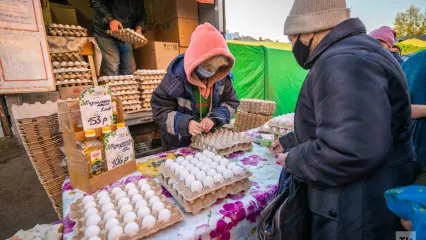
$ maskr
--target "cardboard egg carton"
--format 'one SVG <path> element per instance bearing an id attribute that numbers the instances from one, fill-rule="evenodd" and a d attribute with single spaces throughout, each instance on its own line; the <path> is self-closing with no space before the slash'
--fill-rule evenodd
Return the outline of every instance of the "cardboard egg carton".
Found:
<path id="1" fill-rule="evenodd" d="M 58 36 L 77 37 L 86 37 L 88 36 L 87 31 L 88 30 L 78 25 L 68 25 L 58 24 L 54 23 L 49 26 L 49 34 L 53 36 Z"/>
<path id="2" fill-rule="evenodd" d="M 126 106 L 127 105 L 141 104 L 142 102 L 139 100 L 123 100 L 122 103 L 122 105 Z"/>
<path id="3" fill-rule="evenodd" d="M 112 86 L 111 89 L 114 93 L 115 92 L 126 90 L 132 90 L 137 91 L 138 89 L 138 85 L 136 84 L 131 84 L 127 85 L 117 86 Z"/>
<path id="4" fill-rule="evenodd" d="M 84 59 L 80 53 L 81 52 L 69 52 L 65 53 L 50 53 L 51 59 L 53 61 L 63 62 L 64 60 L 65 62 L 72 61 L 84 61 Z"/>
<path id="5" fill-rule="evenodd" d="M 125 95 L 132 95 L 141 93 L 137 90 L 133 90 L 135 89 L 131 90 L 122 90 L 116 91 L 112 93 L 113 96 L 117 96 L 119 97 Z"/>
<path id="6" fill-rule="evenodd" d="M 183 207 L 186 212 L 191 213 L 195 215 L 199 214 L 202 210 L 208 209 L 214 204 L 216 203 L 218 199 L 224 199 L 227 195 L 232 194 L 236 194 L 245 191 L 250 188 L 251 184 L 248 178 L 242 180 L 226 186 L 215 191 L 213 191 L 193 201 L 187 201 L 183 196 L 179 194 L 178 190 L 172 185 L 169 185 L 168 182 L 169 178 L 165 177 L 164 175 L 160 175 L 158 179 L 160 182 L 180 205 Z"/>
<path id="7" fill-rule="evenodd" d="M 86 67 L 70 67 L 62 68 L 63 67 L 55 69 L 52 71 L 55 73 L 69 73 L 84 72 L 82 73 L 87 72 L 91 72 L 89 71 L 91 70 Z"/>
<path id="8" fill-rule="evenodd" d="M 127 100 L 137 100 L 139 99 L 139 95 L 137 94 L 131 94 L 129 95 L 120 95 L 119 97 L 122 101 Z"/>
<path id="9" fill-rule="evenodd" d="M 144 76 L 159 75 L 163 76 L 168 72 L 164 69 L 157 70 L 153 69 L 155 70 L 147 69 L 140 69 L 136 71 L 132 74 L 140 76 Z"/>
<path id="10" fill-rule="evenodd" d="M 256 99 L 241 99 L 239 109 L 245 112 L 259 114 L 267 115 L 271 115 L 275 112 L 276 108 L 276 103 L 273 101 L 262 100 Z"/>
<path id="11" fill-rule="evenodd" d="M 133 236 L 124 233 L 116 239 L 123 240 L 128 240 L 141 239 L 149 236 L 161 230 L 171 226 L 184 219 L 184 217 L 182 212 L 174 205 L 166 201 L 164 196 L 160 193 L 162 192 L 161 188 L 154 180 L 146 179 L 154 193 L 164 205 L 165 209 L 168 209 L 171 213 L 170 219 L 167 221 L 158 220 L 158 212 L 152 208 L 152 207 L 149 203 L 149 198 L 145 196 L 146 191 L 143 191 L 142 186 L 138 186 L 138 181 L 131 182 L 137 187 L 135 187 L 142 196 L 142 199 L 146 201 L 147 205 L 143 204 L 151 210 L 150 215 L 154 217 L 156 221 L 152 228 L 142 227 L 142 216 L 137 216 L 134 222 L 138 224 L 139 229 L 137 233 Z M 80 198 L 70 205 L 71 212 L 69 218 L 75 222 L 74 229 L 76 236 L 72 239 L 81 239 L 86 240 L 89 238 L 85 236 L 86 224 L 90 217 L 86 218 L 86 211 L 84 208 L 83 199 Z M 101 218 L 101 220 L 96 224 L 100 230 L 98 237 L 103 240 L 108 239 L 109 232 L 106 229 L 106 222 L 104 219 L 106 213 L 102 212 L 102 208 L 98 196 L 101 193 L 97 193 L 91 196 L 95 199 L 95 207 L 96 211 Z M 114 217 L 119 221 L 118 225 L 125 229 L 124 216 L 120 214 L 117 201 L 113 197 L 116 195 L 112 192 L 115 188 L 107 191 L 114 209 L 118 215 Z M 137 212 L 136 207 L 136 202 L 130 201 L 132 207 L 132 211 Z M 127 184 L 119 186 L 122 192 L 129 192 L 126 189 Z"/>
<path id="12" fill-rule="evenodd" d="M 220 129 L 212 133 L 205 134 L 193 136 L 191 139 L 191 147 L 201 150 L 207 150 L 211 151 L 216 154 L 221 155 L 228 155 L 235 152 L 242 151 L 246 151 L 251 149 L 252 147 L 253 138 L 244 135 L 236 131 L 225 129 Z"/>
<path id="13" fill-rule="evenodd" d="M 158 78 L 159 79 L 154 79 L 146 80 L 139 83 L 142 85 L 149 85 L 153 84 L 158 85 L 161 83 L 162 79 Z"/>
<path id="14" fill-rule="evenodd" d="M 63 61 L 61 62 L 57 61 L 53 61 L 52 64 L 55 69 L 57 69 L 69 67 L 89 67 L 89 64 L 87 62 L 81 61 Z"/>
<path id="15" fill-rule="evenodd" d="M 139 89 L 144 90 L 150 90 L 154 89 L 155 90 L 158 86 L 158 84 L 145 84 L 143 85 L 139 85 Z"/>
<path id="16" fill-rule="evenodd" d="M 90 79 L 65 79 L 63 80 L 56 80 L 56 85 L 59 86 L 81 86 L 92 85 L 93 83 L 94 82 Z"/>
<path id="17" fill-rule="evenodd" d="M 108 34 L 124 42 L 134 44 L 144 44 L 148 42 L 148 41 L 143 35 L 139 34 L 133 30 L 128 28 L 124 29 L 118 29 L 117 31 L 113 31 L 107 30 L 107 34 Z"/>
<path id="18" fill-rule="evenodd" d="M 141 93 L 141 98 L 145 99 L 143 100 L 147 99 L 147 101 L 151 101 L 150 100 L 152 96 L 152 93 Z"/>
<path id="19" fill-rule="evenodd" d="M 54 74 L 55 79 L 57 80 L 74 79 L 89 79 L 91 78 L 91 74 L 90 73 L 72 72 L 70 73 L 58 73 Z"/>
<path id="20" fill-rule="evenodd" d="M 138 86 L 138 83 L 136 81 L 132 80 L 121 80 L 117 81 L 111 81 L 104 84 L 105 85 L 113 87 L 114 86 L 123 86 L 127 85 Z"/>
<path id="21" fill-rule="evenodd" d="M 125 112 L 139 111 L 142 110 L 142 105 L 140 104 L 132 104 L 128 105 L 123 105 L 123 108 Z"/>
<path id="22" fill-rule="evenodd" d="M 288 130 L 294 129 L 294 113 L 289 113 L 291 114 L 285 114 L 274 118 L 268 122 L 269 127 L 270 127 L 275 131 L 279 131 L 279 129 L 290 129 Z"/>
<path id="23" fill-rule="evenodd" d="M 241 110 L 238 110 L 237 112 L 234 126 L 236 130 L 241 131 L 252 129 L 259 127 L 263 125 L 271 119 L 272 119 L 272 115 L 267 116 L 245 112 Z"/>
<path id="24" fill-rule="evenodd" d="M 127 80 L 128 81 L 133 81 L 135 80 L 135 76 L 133 75 L 121 75 L 117 76 L 104 76 L 99 78 L 98 81 L 102 83 L 121 81 Z"/>

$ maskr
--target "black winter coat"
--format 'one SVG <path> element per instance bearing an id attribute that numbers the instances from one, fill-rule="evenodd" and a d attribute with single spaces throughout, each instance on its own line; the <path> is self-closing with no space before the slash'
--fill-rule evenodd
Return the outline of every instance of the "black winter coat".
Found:
<path id="1" fill-rule="evenodd" d="M 401 67 L 390 53 L 382 47 L 379 42 L 367 35 L 363 23 L 358 19 L 349 19 L 339 24 L 325 37 L 311 54 L 306 65 L 310 71 L 304 82 L 298 100 L 295 113 L 295 139 L 291 139 L 291 135 L 280 139 L 285 148 L 290 148 L 286 162 L 287 169 L 296 176 L 306 181 L 309 185 L 309 207 L 313 214 L 312 225 L 312 239 L 376 240 L 395 239 L 395 231 L 400 229 L 399 219 L 387 209 L 383 194 L 385 190 L 411 184 L 414 178 L 413 168 L 415 155 L 411 139 L 411 119 L 410 100 L 405 77 Z M 294 147 L 288 145 L 297 141 L 298 145 Z"/>

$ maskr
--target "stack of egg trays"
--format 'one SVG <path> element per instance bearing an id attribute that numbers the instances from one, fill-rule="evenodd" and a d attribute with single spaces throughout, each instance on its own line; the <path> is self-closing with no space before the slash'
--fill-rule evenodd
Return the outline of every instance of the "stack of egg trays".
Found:
<path id="1" fill-rule="evenodd" d="M 146 38 L 143 35 L 139 34 L 132 29 L 127 28 L 125 29 L 118 29 L 117 31 L 113 31 L 107 30 L 107 34 L 108 34 L 126 43 L 135 44 L 144 44 L 148 42 Z"/>
<path id="2" fill-rule="evenodd" d="M 54 68 L 54 73 L 57 86 L 65 87 L 74 86 L 85 86 L 92 85 L 93 83 L 88 67 L 90 65 L 84 61 L 64 61 L 60 62 L 55 60 L 52 64 Z"/>
<path id="3" fill-rule="evenodd" d="M 276 103 L 273 101 L 262 100 L 256 99 L 241 99 L 239 109 L 245 112 L 257 114 L 266 115 L 271 115 L 275 112 L 276 108 Z"/>
<path id="4" fill-rule="evenodd" d="M 225 198 L 229 194 L 236 194 L 247 190 L 251 185 L 249 178 L 251 175 L 251 171 L 245 170 L 244 176 L 239 176 L 233 179 L 226 179 L 222 184 L 216 183 L 215 184 L 214 188 L 205 187 L 202 192 L 196 193 L 192 193 L 188 187 L 180 179 L 175 173 L 167 169 L 163 163 L 158 169 L 160 173 L 159 179 L 161 184 L 166 188 L 179 203 L 183 207 L 185 211 L 195 215 L 199 214 L 202 210 L 210 208 L 218 199 Z M 168 183 L 171 179 L 178 183 L 173 185 Z"/>
<path id="5" fill-rule="evenodd" d="M 67 62 L 71 61 L 73 62 L 77 61 L 81 62 L 85 60 L 84 59 L 80 52 L 65 52 L 63 53 L 50 53 L 52 63 L 56 61 L 59 62 Z"/>
<path id="6" fill-rule="evenodd" d="M 137 70 L 134 74 L 136 78 L 136 79 L 139 83 L 139 89 L 141 93 L 140 97 L 142 102 L 143 110 L 151 110 L 151 108 L 150 103 L 153 91 L 156 89 L 163 79 L 166 72 L 165 70 Z"/>
<path id="7" fill-rule="evenodd" d="M 74 37 L 86 37 L 88 36 L 87 31 L 88 30 L 78 25 L 66 25 L 54 23 L 50 25 L 48 30 L 50 35 L 55 36 Z"/>
<path id="8" fill-rule="evenodd" d="M 251 113 L 246 112 L 241 110 L 238 110 L 236 116 L 235 125 L 234 125 L 236 130 L 240 131 L 244 131 L 262 126 L 263 125 L 271 119 L 272 119 L 272 115 L 262 115 Z"/>
<path id="9" fill-rule="evenodd" d="M 139 85 L 134 76 L 132 75 L 123 75 L 119 76 L 104 76 L 98 79 L 100 84 L 110 86 L 112 91 L 112 95 L 121 99 L 124 111 L 128 113 L 133 112 L 140 111 L 142 108 L 142 103 L 139 99 L 140 93 L 138 89 Z"/>

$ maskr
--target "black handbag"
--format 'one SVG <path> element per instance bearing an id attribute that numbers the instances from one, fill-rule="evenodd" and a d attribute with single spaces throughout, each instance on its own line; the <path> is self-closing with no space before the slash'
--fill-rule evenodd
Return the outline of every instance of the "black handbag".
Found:
<path id="1" fill-rule="evenodd" d="M 289 186 L 272 201 L 262 212 L 260 216 L 260 222 L 258 226 L 258 235 L 260 240 L 309 240 L 311 237 L 311 213 L 308 207 L 307 190 L 307 184 L 299 181 L 292 175 Z"/>

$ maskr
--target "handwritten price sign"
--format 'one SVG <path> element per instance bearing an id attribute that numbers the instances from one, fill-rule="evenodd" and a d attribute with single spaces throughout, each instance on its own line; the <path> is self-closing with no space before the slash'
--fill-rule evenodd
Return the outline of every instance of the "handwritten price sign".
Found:
<path id="1" fill-rule="evenodd" d="M 118 166 L 126 163 L 127 161 L 135 159 L 133 140 L 131 136 L 127 134 L 119 133 L 121 132 L 112 132 L 104 136 L 104 142 L 106 154 L 108 170 Z"/>
<path id="2" fill-rule="evenodd" d="M 98 128 L 110 125 L 112 124 L 113 117 L 112 108 L 112 101 L 110 93 L 110 88 L 106 86 L 97 86 L 99 87 L 90 88 L 83 92 L 80 98 L 80 106 L 81 114 L 83 125 L 83 129 L 85 130 Z"/>

